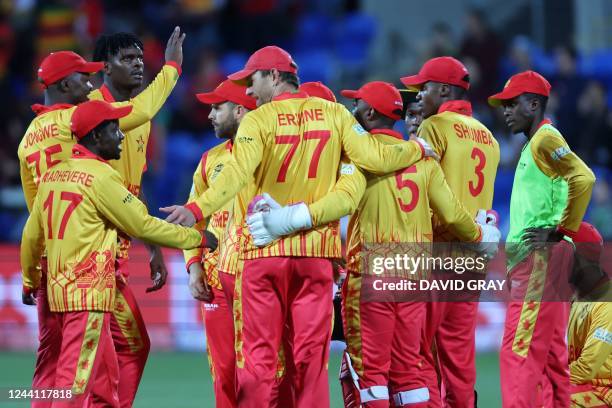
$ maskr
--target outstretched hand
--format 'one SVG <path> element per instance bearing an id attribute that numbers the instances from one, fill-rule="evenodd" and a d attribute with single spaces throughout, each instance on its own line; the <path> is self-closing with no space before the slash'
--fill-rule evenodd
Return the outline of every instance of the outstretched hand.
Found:
<path id="1" fill-rule="evenodd" d="M 165 221 L 170 223 L 177 224 L 189 227 L 193 226 L 196 222 L 195 215 L 185 207 L 178 205 L 171 205 L 173 206 L 163 207 L 159 208 L 160 211 L 169 214 L 166 218 Z"/>
<path id="2" fill-rule="evenodd" d="M 183 59 L 183 54 L 182 47 L 186 34 L 181 32 L 180 27 L 177 26 L 173 31 L 167 43 L 165 54 L 165 61 L 167 62 L 172 61 L 176 62 L 179 66 L 182 65 Z"/>

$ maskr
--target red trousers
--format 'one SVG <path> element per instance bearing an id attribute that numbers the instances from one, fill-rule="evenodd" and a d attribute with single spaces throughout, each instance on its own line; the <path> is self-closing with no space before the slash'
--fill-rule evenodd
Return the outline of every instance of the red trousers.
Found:
<path id="1" fill-rule="evenodd" d="M 383 408 L 391 406 L 428 407 L 429 393 L 426 380 L 422 375 L 422 360 L 420 350 L 425 314 L 425 302 L 388 302 L 380 301 L 362 302 L 360 298 L 362 280 L 359 274 L 349 273 L 343 288 L 343 310 L 347 347 L 353 367 L 359 376 L 359 384 L 362 404 L 369 408 Z"/>
<path id="2" fill-rule="evenodd" d="M 104 391 L 99 396 L 101 400 L 99 406 L 110 407 L 119 407 L 118 392 L 118 366 L 110 331 L 110 313 L 88 311 L 58 313 L 61 327 L 61 342 L 60 351 L 57 357 L 57 365 L 54 388 L 72 389 L 73 396 L 72 400 L 55 400 L 50 407 L 73 407 L 77 408 L 94 406 L 90 398 L 94 378 L 101 377 L 105 379 L 104 384 L 96 381 L 97 392 Z"/>
<path id="3" fill-rule="evenodd" d="M 475 356 L 475 332 L 478 306 L 477 302 L 437 302 L 433 301 L 426 304 L 425 332 L 422 345 L 422 351 L 424 364 L 422 372 L 427 379 L 427 383 L 430 391 L 430 407 L 439 407 L 443 406 L 455 408 L 463 407 L 472 408 L 475 404 L 474 390 L 476 379 Z M 442 384 L 438 386 L 438 375 Z"/>
<path id="4" fill-rule="evenodd" d="M 37 351 L 37 356 L 32 385 L 33 388 L 50 389 L 55 388 L 55 379 L 57 367 L 57 358 L 60 353 L 61 348 L 62 330 L 62 323 L 61 314 L 50 312 L 49 305 L 47 299 L 47 258 L 43 258 L 41 262 L 42 276 L 40 287 L 36 294 L 38 318 L 39 336 L 39 345 Z M 51 401 L 40 400 L 32 401 L 32 408 L 45 408 L 51 406 Z"/>
<path id="5" fill-rule="evenodd" d="M 279 352 L 284 337 L 289 337 L 292 346 L 293 380 L 296 407 L 329 407 L 328 361 L 332 316 L 332 292 L 333 276 L 331 260 L 321 258 L 271 257 L 245 261 L 240 284 L 240 298 L 235 306 L 240 316 L 241 338 L 236 341 L 241 344 L 238 369 L 238 406 L 243 407 L 270 407 L 276 379 Z"/>
<path id="6" fill-rule="evenodd" d="M 201 306 L 204 319 L 207 339 L 207 348 L 217 408 L 232 408 L 237 407 L 236 396 L 236 364 L 234 344 L 234 324 L 232 308 L 234 288 L 234 276 L 219 272 L 223 289 L 212 288 L 214 295 L 214 300 L 210 303 L 202 303 Z"/>
<path id="7" fill-rule="evenodd" d="M 569 305 L 565 302 L 540 302 L 532 299 L 545 297 L 544 291 L 549 282 L 559 279 L 566 279 L 573 264 L 573 248 L 568 243 L 562 242 L 548 249 L 536 251 L 510 271 L 511 285 L 511 297 L 515 299 L 527 296 L 529 301 L 511 301 L 507 309 L 503 340 L 500 355 L 500 374 L 503 408 L 536 407 L 537 401 L 543 401 L 546 407 L 568 407 L 570 403 L 570 390 L 566 331 L 569 315 Z M 552 391 L 542 396 L 542 384 L 552 387 Z"/>
<path id="8" fill-rule="evenodd" d="M 117 261 L 118 268 L 116 276 L 116 286 L 115 307 L 111 316 L 110 325 L 112 337 L 120 371 L 119 380 L 119 400 L 121 408 L 129 408 L 133 404 L 146 363 L 150 349 L 150 342 L 143 318 L 135 297 L 126 280 L 127 273 L 126 269 L 128 260 L 120 257 Z M 96 378 L 96 383 L 93 393 L 94 402 L 98 402 L 98 380 L 104 385 L 105 378 Z"/>

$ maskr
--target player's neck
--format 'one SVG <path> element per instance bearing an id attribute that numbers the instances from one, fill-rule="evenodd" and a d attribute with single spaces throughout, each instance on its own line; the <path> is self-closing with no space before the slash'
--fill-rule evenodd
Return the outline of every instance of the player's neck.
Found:
<path id="1" fill-rule="evenodd" d="M 275 97 L 284 93 L 291 92 L 296 92 L 297 88 L 292 85 L 282 82 L 284 83 L 280 83 L 276 88 L 275 86 L 273 97 Z"/>
<path id="2" fill-rule="evenodd" d="M 137 94 L 137 88 L 132 88 L 118 87 L 113 84 L 109 77 L 105 76 L 104 80 L 104 84 L 108 90 L 109 90 L 115 101 L 119 102 L 123 101 L 127 101 Z"/>
<path id="3" fill-rule="evenodd" d="M 525 133 L 530 141 L 539 128 L 541 123 L 544 119 L 543 115 L 536 115 L 527 133 L 526 131 Z"/>
<path id="4" fill-rule="evenodd" d="M 70 104 L 74 105 L 76 104 L 68 95 L 60 93 L 52 92 L 48 90 L 44 94 L 44 105 L 49 106 L 57 104 Z"/>

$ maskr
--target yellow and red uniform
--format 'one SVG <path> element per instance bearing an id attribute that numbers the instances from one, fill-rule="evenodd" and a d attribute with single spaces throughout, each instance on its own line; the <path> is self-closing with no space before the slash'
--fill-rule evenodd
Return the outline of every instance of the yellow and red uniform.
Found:
<path id="1" fill-rule="evenodd" d="M 343 106 L 317 98 L 308 98 L 303 92 L 281 94 L 272 102 L 264 105 L 246 115 L 241 122 L 235 141 L 234 154 L 219 176 L 219 181 L 208 192 L 188 205 L 199 220 L 221 207 L 228 197 L 234 196 L 254 177 L 255 189 L 252 194 L 269 193 L 280 205 L 302 201 L 308 204 L 313 203 L 331 191 L 336 182 L 342 150 L 357 166 L 379 172 L 389 172 L 413 163 L 422 157 L 423 153 L 418 143 L 406 143 L 392 147 L 380 145 L 369 139 L 367 134 Z M 340 256 L 340 241 L 337 221 L 285 237 L 262 249 L 256 247 L 246 232 L 243 247 L 245 259 L 276 256 L 298 256 L 336 258 Z M 330 206 L 312 205 L 309 209 L 315 225 L 329 218 Z M 244 219 L 247 207 L 234 208 L 238 217 Z M 248 204 L 252 196 L 240 201 Z"/>
<path id="2" fill-rule="evenodd" d="M 206 228 L 216 236 L 219 242 L 219 246 L 214 252 L 200 248 L 184 251 L 185 262 L 187 270 L 193 262 L 202 262 L 204 267 L 208 284 L 217 289 L 222 289 L 218 273 L 219 259 L 219 254 L 222 244 L 226 240 L 228 227 L 231 216 L 234 199 L 230 196 L 226 203 L 218 210 L 213 213 L 208 220 L 202 220 L 197 224 L 197 228 L 202 229 Z M 193 176 L 193 184 L 188 200 L 194 200 L 206 191 L 222 170 L 226 162 L 231 155 L 232 141 L 228 140 L 204 152 Z M 227 251 L 225 263 L 231 267 L 223 268 L 233 275 L 238 264 L 238 251 Z"/>
<path id="3" fill-rule="evenodd" d="M 572 407 L 607 407 L 612 406 L 612 319 L 612 302 L 591 302 L 580 299 L 573 303 L 571 308 L 568 329 L 569 363 Z M 599 290 L 608 291 L 608 298 L 612 286 L 608 282 Z"/>
<path id="4" fill-rule="evenodd" d="M 433 238 L 430 208 L 461 241 L 479 241 L 481 233 L 479 228 L 451 191 L 438 162 L 428 157 L 405 169 L 381 177 L 366 172 L 367 188 L 356 211 L 350 218 L 348 230 L 347 263 L 348 276 L 344 286 L 343 307 L 347 347 L 353 367 L 358 374 L 362 397 L 369 400 L 369 406 L 388 406 L 388 400 L 398 395 L 415 403 L 427 403 L 427 384 L 419 373 L 421 369 L 419 354 L 422 328 L 426 305 L 420 302 L 362 302 L 361 293 L 364 282 L 362 275 L 362 253 L 365 244 L 402 243 L 406 244 L 431 243 Z M 403 140 L 400 133 L 386 129 L 374 129 L 369 132 L 382 143 L 393 145 Z M 365 391 L 382 387 L 386 388 L 392 383 L 393 389 L 374 397 L 377 393 Z M 426 278 L 422 273 L 414 278 Z"/>
<path id="5" fill-rule="evenodd" d="M 418 130 L 418 135 L 426 140 L 440 157 L 440 164 L 447 182 L 456 197 L 472 217 L 476 216 L 478 209 L 488 209 L 492 207 L 495 176 L 500 158 L 499 144 L 488 129 L 472 116 L 471 104 L 467 101 L 454 100 L 443 103 L 436 114 L 429 117 L 423 121 Z M 446 393 L 444 397 L 448 404 L 467 407 L 474 405 L 474 387 L 476 378 L 475 363 L 475 330 L 477 311 L 477 302 L 428 302 L 427 307 L 425 346 L 429 374 L 430 396 L 437 398 L 440 393 L 433 384 L 437 383 L 433 369 L 434 363 L 431 355 L 428 351 L 431 344 L 435 340 L 439 363 L 438 368 Z M 441 242 L 457 241 L 457 237 L 438 219 L 438 214 L 433 214 L 434 241 Z M 465 254 L 454 254 L 454 256 L 465 256 Z M 461 373 L 457 373 L 457 367 L 461 368 Z"/>
<path id="6" fill-rule="evenodd" d="M 89 379 L 99 364 L 96 351 L 99 342 L 101 354 L 110 354 L 116 364 L 110 333 L 110 319 L 108 313 L 114 310 L 115 292 L 115 258 L 117 242 L 117 228 L 128 234 L 162 245 L 190 248 L 202 245 L 202 236 L 197 230 L 172 225 L 148 215 L 146 207 L 125 188 L 118 173 L 104 161 L 81 145 L 74 145 L 72 158 L 56 165 L 39 179 L 38 192 L 22 236 L 21 259 L 24 286 L 36 289 L 40 284 L 41 278 L 38 266 L 44 249 L 48 257 L 47 295 L 50 311 L 61 312 L 62 335 L 57 339 L 61 344 L 57 368 L 56 385 L 70 386 L 75 394 L 84 395 L 89 389 Z M 80 357 L 74 362 L 74 354 Z"/>
<path id="7" fill-rule="evenodd" d="M 150 341 L 142 315 L 135 296 L 127 282 L 129 251 L 131 244 L 131 238 L 120 232 L 117 257 L 118 261 L 116 307 L 111 318 L 111 330 L 120 368 L 119 398 L 122 406 L 132 406 L 150 350 Z M 171 63 L 165 66 L 147 89 L 128 102 L 133 103 L 139 99 L 150 114 L 142 117 L 143 121 L 139 126 L 124 130 L 125 137 L 122 142 L 121 159 L 108 161 L 110 165 L 119 173 L 127 190 L 137 197 L 140 197 L 142 176 L 146 168 L 146 160 L 147 146 L 151 130 L 151 120 L 156 112 L 161 108 L 175 85 L 181 68 Z M 109 90 L 104 84 L 89 94 L 90 100 L 103 100 L 110 103 L 117 103 Z"/>
<path id="8" fill-rule="evenodd" d="M 36 289 L 40 283 L 40 273 L 37 267 L 44 247 L 47 252 L 49 278 L 47 284 L 49 304 L 52 312 L 66 312 L 84 310 L 111 311 L 114 303 L 114 275 L 117 240 L 117 228 L 128 234 L 162 245 L 188 248 L 199 247 L 203 237 L 194 229 L 178 228 L 148 214 L 145 206 L 124 188 L 120 176 L 107 163 L 79 145 L 75 145 L 73 158 L 57 165 L 45 173 L 39 181 L 39 191 L 35 200 L 32 212 L 24 229 L 21 255 L 24 286 Z M 117 227 L 108 228 L 109 222 Z"/>
<path id="9" fill-rule="evenodd" d="M 76 106 L 67 104 L 58 104 L 50 106 L 33 105 L 33 109 L 37 115 L 28 128 L 18 148 L 22 185 L 28 208 L 31 209 L 37 189 L 39 179 L 46 171 L 50 167 L 70 157 L 72 147 L 76 142 L 70 131 L 70 119 Z M 149 122 L 153 116 L 157 113 L 176 84 L 180 69 L 175 63 L 167 63 L 149 86 L 137 96 L 126 102 L 116 102 L 112 106 L 122 106 L 133 105 L 133 110 L 129 115 L 119 120 L 121 131 L 128 132 Z M 96 100 L 96 90 L 90 96 Z"/>
<path id="10" fill-rule="evenodd" d="M 372 140 L 343 106 L 298 92 L 284 94 L 248 113 L 242 120 L 236 136 L 232 156 L 208 191 L 187 206 L 199 220 L 206 217 L 224 204 L 228 197 L 238 196 L 234 210 L 237 224 L 243 226 L 249 202 L 257 194 L 267 192 L 282 205 L 302 201 L 311 205 L 309 209 L 314 223 L 321 226 L 284 237 L 262 249 L 255 247 L 245 227 L 239 243 L 245 262 L 241 283 L 235 289 L 249 295 L 241 298 L 241 319 L 235 322 L 241 329 L 242 347 L 237 350 L 237 360 L 245 359 L 238 371 L 238 395 L 245 396 L 240 402 L 268 406 L 275 379 L 279 348 L 285 329 L 285 316 L 279 315 L 284 307 L 292 315 L 296 341 L 293 345 L 293 356 L 298 378 L 304 378 L 295 391 L 297 404 L 314 404 L 314 397 L 323 406 L 327 388 L 326 351 L 321 355 L 319 346 L 326 350 L 330 334 L 332 272 L 330 258 L 341 257 L 339 226 L 331 214 L 337 214 L 337 208 L 313 204 L 331 192 L 338 178 L 342 152 L 357 165 L 378 171 L 387 172 L 412 164 L 423 156 L 423 151 L 417 142 L 393 146 L 383 146 Z M 265 314 L 272 324 L 257 322 L 263 309 L 255 304 L 262 300 L 266 300 Z M 294 291 L 305 301 L 291 300 L 287 291 Z M 252 349 L 263 338 L 267 346 Z M 262 396 L 256 403 L 249 395 Z M 253 188 L 241 189 L 251 181 Z M 276 286 L 282 295 L 273 295 Z"/>

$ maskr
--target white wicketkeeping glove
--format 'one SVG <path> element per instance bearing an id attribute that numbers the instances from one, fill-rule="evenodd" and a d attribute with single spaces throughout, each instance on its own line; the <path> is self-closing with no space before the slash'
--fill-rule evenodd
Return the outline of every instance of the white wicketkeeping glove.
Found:
<path id="1" fill-rule="evenodd" d="M 281 237 L 303 229 L 308 229 L 312 227 L 312 220 L 306 203 L 299 203 L 283 207 L 279 204 L 268 194 L 264 192 L 263 196 L 256 196 L 249 206 L 249 213 L 247 216 L 247 224 L 255 244 L 260 247 L 264 246 Z"/>
<path id="2" fill-rule="evenodd" d="M 423 138 L 417 137 L 413 139 L 413 140 L 420 144 L 424 151 L 424 157 L 432 157 L 436 159 L 436 160 L 440 160 L 439 156 L 437 154 L 431 147 Z"/>
<path id="3" fill-rule="evenodd" d="M 496 211 L 492 210 L 486 211 L 482 209 L 478 211 L 475 221 L 479 224 L 482 232 L 481 241 L 476 246 L 476 250 L 482 254 L 487 258 L 490 259 L 494 258 L 498 251 L 499 243 L 501 237 L 501 233 L 496 225 L 499 217 Z"/>

